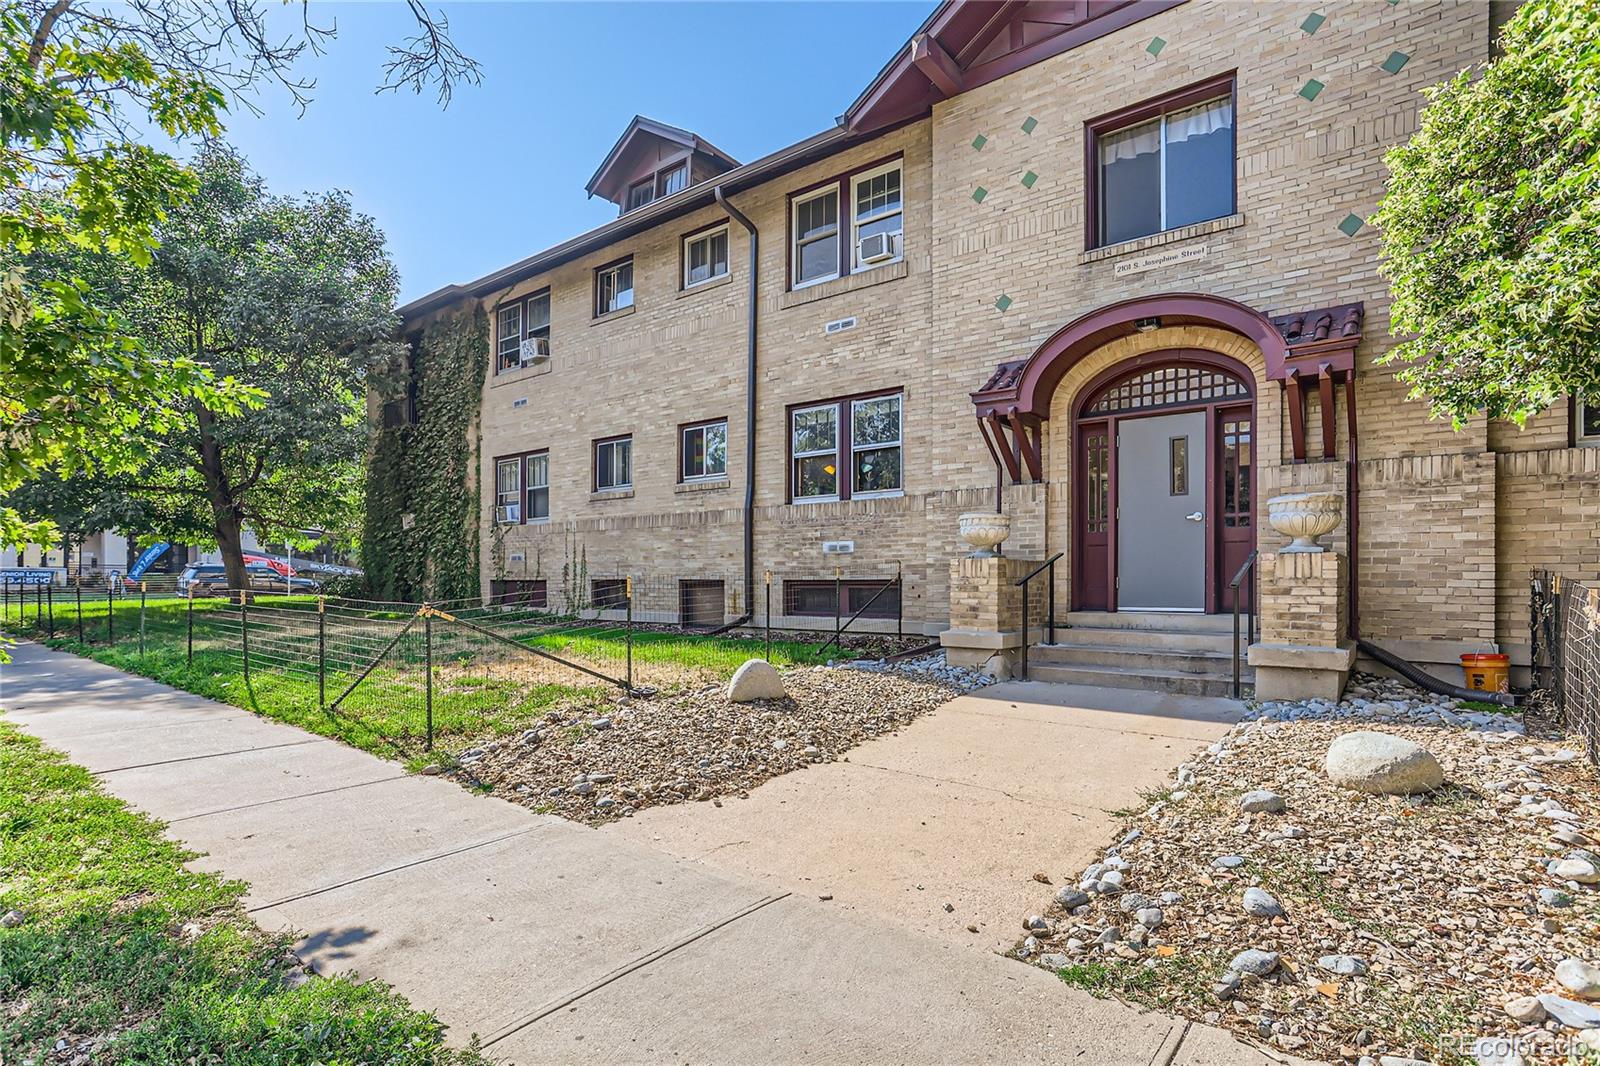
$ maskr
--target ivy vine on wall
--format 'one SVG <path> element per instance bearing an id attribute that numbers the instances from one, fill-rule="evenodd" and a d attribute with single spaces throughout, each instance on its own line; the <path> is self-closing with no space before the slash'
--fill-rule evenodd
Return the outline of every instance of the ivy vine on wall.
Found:
<path id="1" fill-rule="evenodd" d="M 489 332 L 486 312 L 480 308 L 433 320 L 412 341 L 408 366 L 397 367 L 376 386 L 387 412 L 376 428 L 368 465 L 362 555 L 369 593 L 379 599 L 414 602 L 476 597 L 479 593 L 479 524 L 481 489 L 479 410 L 489 359 Z"/>

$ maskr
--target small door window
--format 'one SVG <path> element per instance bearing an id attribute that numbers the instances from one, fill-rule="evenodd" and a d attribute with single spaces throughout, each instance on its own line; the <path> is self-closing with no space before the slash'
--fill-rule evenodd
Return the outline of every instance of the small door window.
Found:
<path id="1" fill-rule="evenodd" d="M 1188 462 L 1188 436 L 1178 436 L 1169 439 L 1169 474 L 1170 496 L 1187 496 L 1189 491 Z"/>

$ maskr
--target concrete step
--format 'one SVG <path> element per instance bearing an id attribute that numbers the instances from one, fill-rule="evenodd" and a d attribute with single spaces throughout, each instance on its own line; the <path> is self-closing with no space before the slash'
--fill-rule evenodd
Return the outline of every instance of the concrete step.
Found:
<path id="1" fill-rule="evenodd" d="M 1232 632 L 1232 613 L 1209 614 L 1182 612 L 1115 612 L 1073 611 L 1066 614 L 1064 619 L 1069 627 L 1108 628 L 1200 633 Z"/>
<path id="2" fill-rule="evenodd" d="M 1202 632 L 1085 625 L 1066 628 L 1058 627 L 1055 631 L 1055 646 L 1087 646 L 1141 650 L 1156 652 L 1185 652 L 1231 654 L 1233 646 L 1231 628 L 1225 632 Z M 1039 639 L 1044 640 L 1049 633 L 1041 633 Z"/>
<path id="3" fill-rule="evenodd" d="M 1227 677 L 1231 679 L 1233 658 L 1230 645 L 1226 651 L 1208 650 L 1164 650 L 1112 645 L 1063 643 L 1055 645 L 1041 645 L 1030 650 L 1030 662 L 1048 663 L 1056 665 L 1096 668 L 1106 667 Z"/>
<path id="4" fill-rule="evenodd" d="M 1231 675 L 1224 677 L 1173 671 L 1152 670 L 1124 667 L 1108 667 L 1094 668 L 1035 662 L 1030 654 L 1028 680 L 1081 685 L 1166 692 L 1177 694 L 1229 698 L 1232 694 Z M 1250 673 L 1243 674 L 1245 695 L 1249 695 Z"/>

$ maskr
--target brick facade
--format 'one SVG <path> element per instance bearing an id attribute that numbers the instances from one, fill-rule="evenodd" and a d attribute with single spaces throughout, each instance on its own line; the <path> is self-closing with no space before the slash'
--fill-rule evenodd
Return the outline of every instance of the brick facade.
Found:
<path id="1" fill-rule="evenodd" d="M 1359 618 L 1362 635 L 1442 663 L 1461 651 L 1524 642 L 1527 568 L 1553 564 L 1576 578 L 1600 577 L 1600 450 L 1567 448 L 1567 412 L 1552 409 L 1519 428 L 1478 420 L 1459 430 L 1430 414 L 1380 360 L 1388 348 L 1387 300 L 1372 226 L 1345 235 L 1340 220 L 1370 214 L 1384 187 L 1383 152 L 1415 131 L 1423 88 L 1488 57 L 1490 21 L 1484 5 L 1422 0 L 1396 5 L 1334 0 L 1315 35 L 1298 28 L 1304 13 L 1281 4 L 1193 0 L 934 105 L 931 114 L 729 198 L 760 230 L 755 514 L 755 575 L 828 576 L 839 559 L 848 576 L 903 576 L 906 620 L 931 634 L 960 613 L 949 592 L 960 512 L 993 508 L 996 474 L 968 399 L 1001 361 L 1025 358 L 1065 324 L 1108 303 L 1165 293 L 1207 292 L 1271 314 L 1362 300 L 1366 325 L 1356 354 Z M 483 585 L 499 577 L 552 576 L 580 552 L 590 572 L 722 579 L 741 602 L 748 235 L 730 223 L 728 277 L 680 292 L 682 236 L 727 217 L 713 204 L 480 298 L 487 309 L 548 286 L 552 290 L 550 362 L 485 381 L 480 423 L 484 485 L 493 486 L 495 456 L 550 449 L 550 522 L 494 528 L 492 492 L 483 499 Z M 1236 215 L 1109 249 L 1084 252 L 1085 122 L 1122 106 L 1236 71 Z M 1044 430 L 1044 484 L 1005 485 L 1002 504 L 1014 521 L 1007 554 L 1037 560 L 1059 551 L 1057 601 L 1071 599 L 1071 407 L 1090 378 L 1124 359 L 1177 346 L 1230 354 L 1250 370 L 1256 403 L 1256 523 L 1264 552 L 1282 543 L 1265 525 L 1265 499 L 1280 492 L 1346 488 L 1350 450 L 1340 389 L 1334 459 L 1293 463 L 1282 383 L 1268 380 L 1261 350 L 1235 332 L 1192 324 L 1124 337 L 1087 356 L 1058 386 Z M 787 502 L 789 406 L 881 389 L 903 389 L 903 496 L 808 505 Z M 890 157 L 904 160 L 904 261 L 793 292 L 788 289 L 789 194 Z M 728 419 L 728 477 L 711 483 L 678 484 L 678 426 L 715 417 Z M 591 441 L 623 432 L 633 434 L 633 488 L 625 493 L 592 493 Z M 594 268 L 626 255 L 634 257 L 635 306 L 598 320 L 593 317 Z M 1205 247 L 1204 257 L 1119 275 L 1140 254 Z M 1307 405 L 1307 439 L 1319 443 L 1322 414 L 1314 389 Z M 823 557 L 822 541 L 853 540 L 853 555 Z M 1349 517 L 1324 543 L 1350 549 Z M 1394 50 L 1410 57 L 1396 75 L 1380 66 Z M 1312 101 L 1298 93 L 1310 77 L 1325 85 Z M 855 327 L 828 334 L 826 324 L 850 317 Z"/>

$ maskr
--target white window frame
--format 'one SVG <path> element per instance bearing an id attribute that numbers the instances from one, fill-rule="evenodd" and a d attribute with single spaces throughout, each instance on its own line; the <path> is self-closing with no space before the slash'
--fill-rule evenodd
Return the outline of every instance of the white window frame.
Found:
<path id="1" fill-rule="evenodd" d="M 654 199 L 662 199 L 682 191 L 688 187 L 690 178 L 688 160 L 684 160 L 676 164 L 662 168 L 656 175 L 654 181 Z M 681 170 L 684 174 L 684 183 L 681 188 L 670 192 L 664 191 L 669 177 Z"/>
<path id="2" fill-rule="evenodd" d="M 683 241 L 683 288 L 686 290 L 712 282 L 729 274 L 731 255 L 731 240 L 727 240 L 730 229 L 726 224 L 686 236 Z M 709 275 L 705 278 L 697 281 L 690 281 L 690 250 L 693 245 L 703 242 L 708 243 L 707 258 L 709 264 L 710 260 L 709 241 L 721 234 L 725 239 L 726 252 L 721 271 Z"/>
<path id="3" fill-rule="evenodd" d="M 835 401 L 791 409 L 789 416 L 791 480 L 793 503 L 837 502 L 840 498 L 839 489 L 841 482 L 840 458 L 841 430 L 839 423 L 841 415 L 839 402 Z M 832 448 L 801 452 L 795 449 L 795 421 L 800 415 L 820 410 L 831 411 L 835 424 L 835 440 Z M 832 455 L 835 469 L 835 491 L 831 494 L 812 496 L 802 496 L 798 494 L 799 485 L 798 466 L 800 460 Z"/>
<path id="4" fill-rule="evenodd" d="M 629 435 L 596 442 L 593 446 L 593 483 L 595 492 L 616 492 L 632 490 L 632 437 Z M 628 457 L 627 462 L 627 481 L 602 486 L 599 479 L 601 466 L 600 457 L 602 449 L 622 447 L 626 447 Z M 611 469 L 616 470 L 616 461 L 613 457 Z"/>
<path id="5" fill-rule="evenodd" d="M 728 423 L 726 418 L 683 427 L 680 431 L 680 478 L 683 483 L 689 483 L 720 480 L 727 480 L 727 459 Z M 689 435 L 695 433 L 705 434 L 705 432 L 719 426 L 722 431 L 724 444 L 723 453 L 723 468 L 718 471 L 704 471 L 699 474 L 691 475 L 683 468 L 690 453 L 688 445 Z"/>
<path id="6" fill-rule="evenodd" d="M 523 522 L 533 524 L 546 523 L 550 521 L 550 497 L 549 452 L 546 450 L 528 454 L 522 457 L 523 471 L 521 478 L 523 487 Z M 534 516 L 531 504 L 531 494 L 536 489 L 543 489 L 545 493 L 545 514 Z M 532 466 L 535 459 L 544 459 L 544 480 L 542 484 L 534 484 L 532 476 Z"/>
<path id="7" fill-rule="evenodd" d="M 1586 435 L 1583 430 L 1585 420 L 1586 410 L 1589 406 L 1583 399 L 1579 398 L 1575 400 L 1573 412 L 1575 421 L 1573 429 L 1573 439 L 1578 446 L 1585 447 L 1600 447 L 1600 433 Z"/>
<path id="8" fill-rule="evenodd" d="M 519 300 L 500 306 L 496 311 L 496 374 L 510 372 L 515 366 L 501 368 L 508 354 L 516 358 L 520 358 L 520 346 L 523 335 L 523 302 Z M 506 320 L 509 314 L 515 314 L 516 322 L 514 333 L 506 329 Z M 513 340 L 513 344 L 508 348 L 506 341 Z"/>
<path id="9" fill-rule="evenodd" d="M 905 469 L 904 464 L 904 393 L 891 393 L 854 399 L 849 404 L 851 444 L 851 457 L 850 471 L 851 499 L 868 499 L 901 496 L 904 492 Z M 900 484 L 895 489 L 863 491 L 858 491 L 855 484 L 856 468 L 855 456 L 859 452 L 886 450 L 890 448 L 896 449 L 899 453 Z M 858 446 L 854 436 L 856 410 L 861 405 L 892 400 L 896 402 L 898 431 L 894 441 L 863 444 Z"/>
<path id="10" fill-rule="evenodd" d="M 850 183 L 851 225 L 851 258 L 852 274 L 891 265 L 904 259 L 904 215 L 906 195 L 903 161 L 898 159 L 891 162 L 851 176 Z M 893 258 L 871 263 L 861 263 L 859 256 L 860 232 L 863 226 L 896 215 L 900 217 L 900 227 L 897 233 L 897 252 Z M 901 178 L 899 203 L 897 207 L 876 212 L 865 218 L 857 218 L 858 190 L 862 183 L 891 172 L 899 172 Z"/>
<path id="11" fill-rule="evenodd" d="M 653 174 L 647 179 L 641 179 L 629 184 L 625 192 L 625 206 L 624 213 L 639 209 L 653 202 L 656 198 L 656 178 Z M 648 195 L 640 202 L 634 204 L 634 190 L 644 188 Z"/>
<path id="12" fill-rule="evenodd" d="M 633 259 L 629 256 L 627 259 L 596 270 L 595 275 L 594 308 L 596 319 L 628 309 L 634 305 L 634 296 Z M 614 301 L 619 290 L 614 280 L 624 268 L 628 270 L 630 277 L 627 303 L 601 309 L 601 294 L 605 279 L 612 279 L 612 296 Z"/>
<path id="13" fill-rule="evenodd" d="M 494 521 L 498 525 L 522 524 L 524 510 L 523 493 L 524 478 L 523 473 L 523 456 L 509 458 L 502 458 L 495 461 L 495 504 Z M 510 468 L 516 471 L 516 490 L 501 490 L 500 472 L 506 468 Z M 501 519 L 502 509 L 516 508 L 516 518 Z M 505 502 L 508 498 L 513 502 Z"/>
<path id="14" fill-rule="evenodd" d="M 842 205 L 837 202 L 840 196 L 839 182 L 831 182 L 825 187 L 808 194 L 795 197 L 791 203 L 791 285 L 794 290 L 834 280 L 840 277 L 838 248 L 837 243 L 832 273 L 801 281 L 799 274 L 803 260 L 801 250 L 804 246 L 828 239 L 830 235 L 836 240 L 844 239 L 844 229 L 842 225 Z M 832 196 L 836 202 L 836 218 L 832 233 L 803 239 L 801 235 L 798 220 L 801 207 L 822 198 Z"/>

